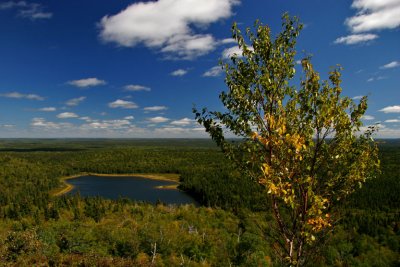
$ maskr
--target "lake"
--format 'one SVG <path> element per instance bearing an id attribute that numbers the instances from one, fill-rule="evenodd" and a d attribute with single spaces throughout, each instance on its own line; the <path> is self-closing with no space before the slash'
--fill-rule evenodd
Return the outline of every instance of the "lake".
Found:
<path id="1" fill-rule="evenodd" d="M 81 196 L 98 196 L 110 199 L 117 199 L 121 197 L 126 197 L 134 200 L 155 203 L 159 200 L 160 201 L 167 204 L 193 204 L 197 205 L 197 202 L 185 192 L 175 189 L 160 189 L 155 187 L 162 186 L 175 185 L 178 183 L 167 181 L 155 180 L 132 176 L 101 176 L 87 175 L 65 181 L 75 187 L 67 194 L 75 194 L 79 192 Z"/>

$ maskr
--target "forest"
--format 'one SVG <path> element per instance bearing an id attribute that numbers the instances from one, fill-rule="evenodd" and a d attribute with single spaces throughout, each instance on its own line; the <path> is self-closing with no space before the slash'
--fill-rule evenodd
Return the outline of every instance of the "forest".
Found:
<path id="1" fill-rule="evenodd" d="M 211 140 L 195 139 L 150 139 L 2 139 L 0 143 L 0 266 L 280 266 L 281 262 L 273 254 L 274 244 L 268 233 L 273 218 L 262 187 L 236 170 Z M 352 195 L 341 202 L 332 213 L 336 216 L 336 227 L 325 235 L 308 261 L 308 266 L 400 266 L 400 140 L 378 140 L 381 171 L 378 178 L 370 180 Z M 154 205 L 125 198 L 110 200 L 97 197 L 85 198 L 78 195 L 54 196 L 54 192 L 63 187 L 62 177 L 82 173 L 122 174 L 131 173 L 153 173 L 157 174 L 174 173 L 180 176 L 180 189 L 195 197 L 202 206 L 185 205 L 179 206 L 160 203 Z"/>

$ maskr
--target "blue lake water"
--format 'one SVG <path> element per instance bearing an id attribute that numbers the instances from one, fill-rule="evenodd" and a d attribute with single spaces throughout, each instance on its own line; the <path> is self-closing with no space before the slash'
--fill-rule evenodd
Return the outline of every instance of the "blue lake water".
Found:
<path id="1" fill-rule="evenodd" d="M 198 204 L 193 198 L 183 191 L 171 189 L 159 189 L 155 187 L 160 186 L 177 184 L 174 182 L 155 180 L 138 177 L 116 176 L 96 176 L 88 175 L 68 180 L 67 183 L 73 185 L 74 189 L 67 194 L 75 194 L 79 192 L 81 196 L 98 196 L 110 199 L 117 199 L 121 197 L 126 197 L 134 200 L 155 203 L 159 200 L 160 201 L 167 204 Z"/>

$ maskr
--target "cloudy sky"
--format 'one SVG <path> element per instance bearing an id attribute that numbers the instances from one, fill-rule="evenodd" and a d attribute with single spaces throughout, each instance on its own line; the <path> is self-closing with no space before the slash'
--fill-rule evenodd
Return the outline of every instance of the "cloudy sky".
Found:
<path id="1" fill-rule="evenodd" d="M 230 30 L 233 22 L 237 22 L 241 28 L 251 27 L 256 19 L 271 26 L 274 33 L 280 32 L 281 16 L 285 11 L 298 16 L 305 26 L 298 41 L 298 54 L 295 60 L 299 60 L 307 53 L 313 54 L 313 64 L 325 79 L 330 67 L 340 63 L 344 68 L 343 77 L 343 93 L 357 101 L 363 95 L 369 95 L 369 108 L 364 119 L 365 125 L 381 123 L 379 137 L 400 137 L 400 0 L 361 0 L 345 1 L 329 0 L 287 1 L 265 0 L 207 0 L 103 1 L 93 0 L 71 1 L 0 1 L 0 137 L 206 137 L 202 129 L 193 121 L 192 106 L 207 107 L 212 110 L 223 110 L 217 95 L 225 88 L 223 75 L 217 61 L 227 59 L 231 53 L 237 52 Z M 299 84 L 301 76 L 294 78 L 293 84 Z"/>

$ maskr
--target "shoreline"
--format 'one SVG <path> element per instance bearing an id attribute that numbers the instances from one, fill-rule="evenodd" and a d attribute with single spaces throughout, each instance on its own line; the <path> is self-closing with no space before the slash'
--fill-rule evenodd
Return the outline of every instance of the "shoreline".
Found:
<path id="1" fill-rule="evenodd" d="M 179 180 L 179 174 L 173 174 L 169 173 L 163 174 L 144 174 L 140 173 L 124 174 L 108 174 L 90 173 L 84 172 L 79 174 L 61 177 L 60 180 L 63 184 L 63 187 L 61 188 L 54 189 L 50 191 L 50 195 L 55 197 L 63 195 L 73 190 L 76 187 L 66 181 L 84 176 L 89 176 L 110 177 L 135 177 L 145 179 L 174 182 L 178 184 L 171 185 L 157 186 L 156 185 L 155 189 L 168 190 L 178 190 Z"/>

